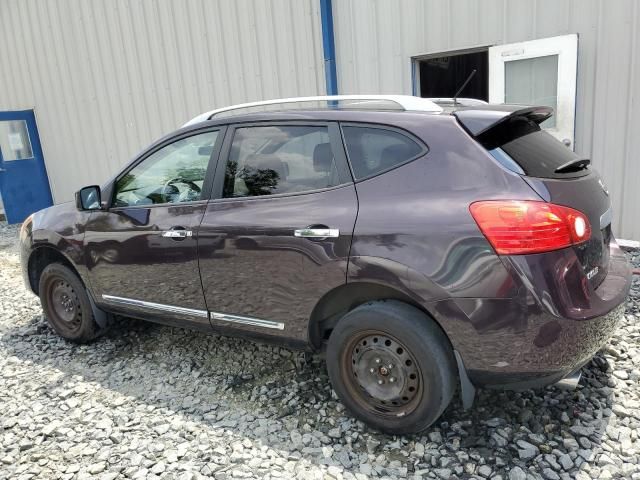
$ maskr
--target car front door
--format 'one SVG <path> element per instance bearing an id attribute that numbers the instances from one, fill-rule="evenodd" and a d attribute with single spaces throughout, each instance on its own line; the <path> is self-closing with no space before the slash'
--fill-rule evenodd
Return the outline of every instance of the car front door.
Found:
<path id="1" fill-rule="evenodd" d="M 317 302 L 324 294 L 345 283 L 351 239 L 357 212 L 356 193 L 343 150 L 337 125 L 330 123 L 263 123 L 233 127 L 227 134 L 216 172 L 212 198 L 207 207 L 199 233 L 199 248 L 200 268 L 206 301 L 214 328 L 232 328 L 255 334 L 283 336 L 294 342 L 306 343 L 308 321 Z"/>
<path id="2" fill-rule="evenodd" d="M 97 302 L 129 315 L 168 321 L 178 317 L 185 321 L 210 326 L 198 269 L 197 250 L 198 228 L 206 208 L 213 178 L 213 167 L 209 165 L 212 158 L 216 161 L 223 134 L 219 129 L 193 132 L 176 137 L 153 148 L 116 178 L 104 210 L 92 212 L 86 227 L 85 250 L 90 282 Z"/>

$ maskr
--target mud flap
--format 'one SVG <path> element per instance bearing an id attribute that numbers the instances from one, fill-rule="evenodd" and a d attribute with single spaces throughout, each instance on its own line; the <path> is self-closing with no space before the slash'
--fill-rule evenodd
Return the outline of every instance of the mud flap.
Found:
<path id="1" fill-rule="evenodd" d="M 476 389 L 469 379 L 461 357 L 458 351 L 454 350 L 454 354 L 456 359 L 461 389 L 461 397 L 464 410 L 469 410 L 472 406 L 474 401 Z"/>
<path id="2" fill-rule="evenodd" d="M 92 310 L 93 315 L 96 322 L 100 328 L 101 331 L 105 330 L 109 325 L 111 316 L 106 312 L 102 310 L 97 307 L 91 294 L 88 290 L 87 295 L 89 298 Z"/>

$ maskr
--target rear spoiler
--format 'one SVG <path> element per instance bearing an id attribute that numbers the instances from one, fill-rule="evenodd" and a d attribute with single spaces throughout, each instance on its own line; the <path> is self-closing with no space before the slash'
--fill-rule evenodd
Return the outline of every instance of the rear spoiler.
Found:
<path id="1" fill-rule="evenodd" d="M 508 130 L 512 130 L 517 124 L 533 122 L 538 125 L 547 119 L 554 113 L 552 107 L 542 106 L 502 105 L 488 105 L 456 109 L 452 113 L 467 132 L 486 147 L 492 144 L 499 138 L 504 137 Z"/>

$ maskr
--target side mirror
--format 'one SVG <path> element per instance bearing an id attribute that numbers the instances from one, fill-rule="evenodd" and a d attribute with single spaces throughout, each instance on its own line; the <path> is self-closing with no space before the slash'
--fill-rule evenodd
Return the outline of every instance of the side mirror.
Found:
<path id="1" fill-rule="evenodd" d="M 77 192 L 76 193 L 76 205 L 79 210 L 99 210 L 102 208 L 101 201 L 101 194 L 100 187 L 96 185 L 84 187 Z"/>

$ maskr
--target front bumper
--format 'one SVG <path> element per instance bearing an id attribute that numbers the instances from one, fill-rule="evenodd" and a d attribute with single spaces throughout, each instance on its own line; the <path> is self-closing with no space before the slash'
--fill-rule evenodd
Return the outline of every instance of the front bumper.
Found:
<path id="1" fill-rule="evenodd" d="M 32 221 L 33 213 L 24 221 L 20 228 L 19 235 L 19 250 L 21 265 L 21 273 L 25 287 L 35 293 L 35 290 L 32 284 L 29 275 L 28 265 L 33 241 L 32 238 Z"/>
<path id="2" fill-rule="evenodd" d="M 534 388 L 555 383 L 582 367 L 611 337 L 624 313 L 625 302 L 631 283 L 631 270 L 622 250 L 612 241 L 608 275 L 596 289 L 589 288 L 584 298 L 580 298 L 577 306 L 573 299 L 573 290 L 564 277 L 555 273 L 566 271 L 562 266 L 571 260 L 572 251 L 568 250 L 547 253 L 544 262 L 534 256 L 507 257 L 505 263 L 520 286 L 515 298 L 463 298 L 443 300 L 432 305 L 430 309 L 447 333 L 456 351 L 460 353 L 469 377 L 475 386 L 492 386 L 511 389 Z M 560 267 L 551 271 L 544 265 Z"/>

